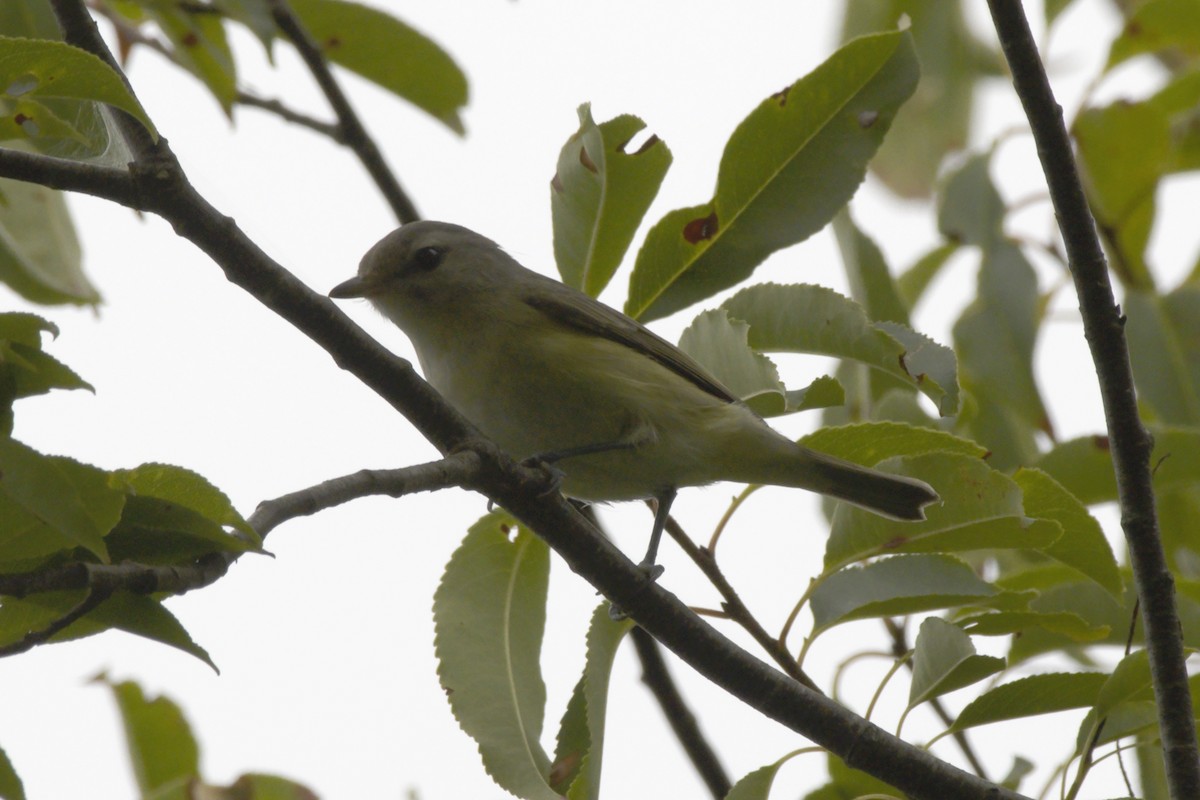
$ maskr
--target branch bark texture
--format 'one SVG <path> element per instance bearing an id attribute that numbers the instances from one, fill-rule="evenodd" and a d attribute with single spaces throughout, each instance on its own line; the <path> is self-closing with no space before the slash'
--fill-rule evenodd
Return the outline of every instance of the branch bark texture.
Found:
<path id="1" fill-rule="evenodd" d="M 1060 106 L 1056 103 L 1020 0 L 989 0 L 990 11 L 1019 97 L 1030 123 L 1060 227 L 1080 305 L 1085 333 L 1098 376 L 1118 488 L 1122 522 L 1141 606 L 1171 797 L 1181 800 L 1200 797 L 1200 767 L 1182 634 L 1175 599 L 1174 584 L 1159 534 L 1150 467 L 1153 440 L 1139 418 L 1124 322 L 1115 299 L 1102 247 L 1083 191 Z"/>

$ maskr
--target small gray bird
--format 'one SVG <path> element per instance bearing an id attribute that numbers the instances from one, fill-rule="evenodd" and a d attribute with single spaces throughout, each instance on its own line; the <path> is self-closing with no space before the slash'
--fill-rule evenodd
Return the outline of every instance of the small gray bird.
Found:
<path id="1" fill-rule="evenodd" d="M 807 449 L 777 433 L 689 356 L 627 316 L 574 289 L 523 267 L 492 241 L 457 224 L 425 221 L 409 223 L 386 236 L 363 257 L 357 275 L 329 292 L 333 298 L 365 298 L 404 331 L 413 344 L 426 379 L 470 421 L 514 458 L 536 458 L 561 470 L 564 494 L 586 502 L 656 498 L 658 509 L 643 567 L 653 574 L 658 543 L 677 489 L 724 480 L 796 487 L 828 495 L 896 520 L 922 520 L 924 508 L 939 496 L 923 481 L 876 471 Z"/>

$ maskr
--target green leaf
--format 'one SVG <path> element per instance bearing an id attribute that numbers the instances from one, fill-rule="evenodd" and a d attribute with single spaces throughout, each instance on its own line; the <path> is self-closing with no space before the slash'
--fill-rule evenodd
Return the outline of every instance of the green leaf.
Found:
<path id="1" fill-rule="evenodd" d="M 120 518 L 125 499 L 122 493 L 110 488 L 106 472 L 65 457 L 44 455 L 12 439 L 0 439 L 0 564 L 34 558 L 81 546 L 103 561 L 109 560 L 104 538 Z"/>
<path id="2" fill-rule="evenodd" d="M 41 304 L 59 304 L 66 303 L 95 305 L 100 302 L 100 295 L 83 273 L 80 245 L 62 193 L 35 184 L 0 178 L 0 194 L 5 200 L 0 206 L 0 280 L 26 299 Z"/>
<path id="3" fill-rule="evenodd" d="M 1065 630 L 1056 625 L 1043 624 L 1024 629 L 1019 637 L 1014 637 L 1008 655 L 1010 666 L 1048 652 L 1065 653 L 1089 664 L 1091 659 L 1078 647 L 1079 641 L 1124 644 L 1129 628 L 1132 611 L 1123 598 L 1119 601 L 1092 580 L 1071 580 L 1077 573 L 1051 563 L 1052 582 L 1039 589 L 1039 595 L 1031 601 L 1029 610 L 1043 615 L 1068 614 L 1080 617 L 1093 632 L 1084 639 L 1079 638 L 1081 631 Z M 1028 587 L 1028 576 L 1017 575 L 1015 580 L 1008 575 L 996 580 L 997 585 L 1010 590 Z M 1101 631 L 1108 631 L 1104 637 L 1100 637 Z"/>
<path id="4" fill-rule="evenodd" d="M 861 798 L 898 798 L 904 796 L 900 791 L 864 772 L 849 767 L 837 756 L 829 754 L 827 760 L 830 783 L 806 795 L 804 800 L 857 800 Z"/>
<path id="5" fill-rule="evenodd" d="M 139 788 L 144 796 L 174 781 L 199 776 L 199 746 L 182 711 L 174 702 L 164 697 L 147 698 L 139 685 L 129 681 L 113 683 L 105 678 L 104 682 L 112 689 L 122 720 L 131 762 Z"/>
<path id="6" fill-rule="evenodd" d="M 1200 55 L 1200 5 L 1193 0 L 1150 0 L 1137 5 L 1127 20 L 1121 34 L 1112 43 L 1104 69 L 1107 71 L 1136 55 L 1174 50 L 1187 57 L 1194 59 Z"/>
<path id="7" fill-rule="evenodd" d="M 22 782 L 6 753 L 0 748 L 0 800 L 25 800 L 26 796 Z"/>
<path id="8" fill-rule="evenodd" d="M 933 616 L 922 621 L 915 644 L 913 660 L 913 673 L 908 704 L 908 709 L 950 692 L 977 682 L 1004 669 L 1004 659 L 978 655 L 968 635 L 957 626 Z"/>
<path id="9" fill-rule="evenodd" d="M 560 151 L 556 173 L 551 182 L 551 206 L 553 223 L 555 259 L 563 282 L 594 297 L 600 294 L 618 268 L 671 163 L 672 157 L 664 142 L 652 135 L 634 151 L 628 149 L 630 142 L 646 125 L 637 116 L 623 115 L 598 125 L 593 121 L 589 104 L 582 104 L 578 110 L 580 126 Z"/>
<path id="10" fill-rule="evenodd" d="M 213 95 L 227 115 L 231 113 L 233 104 L 237 96 L 237 78 L 234 57 L 227 40 L 222 17 L 218 14 L 190 10 L 171 0 L 148 0 L 142 6 L 171 42 L 173 58 L 203 83 Z"/>
<path id="11" fill-rule="evenodd" d="M 632 621 L 613 622 L 606 602 L 600 605 L 593 613 L 587 636 L 587 655 L 584 670 L 560 727 L 554 761 L 550 772 L 552 788 L 574 800 L 584 800 L 601 797 L 600 786 L 608 687 L 612 668 L 618 646 L 633 626 Z"/>
<path id="12" fill-rule="evenodd" d="M 833 218 L 833 229 L 836 236 L 851 289 L 851 297 L 862 306 L 869 319 L 876 321 L 887 321 L 909 326 L 908 307 L 902 298 L 879 248 L 855 223 L 847 206 Z"/>
<path id="13" fill-rule="evenodd" d="M 985 251 L 979 274 L 976 298 L 964 312 L 954 327 L 953 334 L 962 382 L 979 404 L 977 416 L 967 419 L 966 429 L 974 439 L 988 447 L 993 453 L 992 462 L 999 469 L 1008 469 L 1033 460 L 1037 454 L 1034 431 L 1050 432 L 1050 422 L 1038 389 L 1032 366 L 1033 351 L 1040 323 L 1040 303 L 1035 272 L 1018 247 L 1008 241 L 996 241 Z"/>
<path id="14" fill-rule="evenodd" d="M 941 502 L 927 508 L 927 520 L 923 522 L 895 522 L 846 504 L 840 504 L 834 515 L 825 557 L 826 569 L 886 553 L 966 551 L 999 548 L 1045 548 L 1061 536 L 1062 528 L 1056 521 L 1030 518 L 1023 507 L 1020 487 L 1009 477 L 993 469 L 978 458 L 947 453 L 930 453 L 885 461 L 878 466 L 888 471 L 921 478 L 931 484 L 941 497 Z"/>
<path id="15" fill-rule="evenodd" d="M 68 98 L 103 102 L 128 112 L 146 127 L 156 139 L 157 134 L 147 114 L 129 90 L 119 74 L 97 57 L 83 50 L 61 42 L 0 36 L 0 98 L 15 100 L 22 98 Z M 18 126 L 26 138 L 36 138 L 38 122 L 35 118 Z M 0 135 L 9 138 L 7 129 L 0 128 Z"/>
<path id="16" fill-rule="evenodd" d="M 908 456 L 934 452 L 954 453 L 980 459 L 987 455 L 987 450 L 976 443 L 942 431 L 893 422 L 874 422 L 822 428 L 800 439 L 800 443 L 808 447 L 855 463 L 871 466 L 894 456 Z"/>
<path id="17" fill-rule="evenodd" d="M 460 114 L 467 101 L 468 90 L 466 77 L 448 54 L 430 39 L 389 14 L 360 4 L 338 0 L 291 0 L 291 6 L 328 59 L 410 102 L 460 135 L 464 130 Z"/>
<path id="18" fill-rule="evenodd" d="M 63 364 L 42 351 L 42 332 L 48 332 L 57 337 L 58 329 L 54 324 L 34 314 L 18 312 L 0 313 L 0 404 L 21 398 L 45 393 L 55 388 L 93 390 L 92 386 Z"/>
<path id="19" fill-rule="evenodd" d="M 120 523 L 108 538 L 108 544 L 115 558 L 155 563 L 171 563 L 190 559 L 213 551 L 246 552 L 261 547 L 261 538 L 233 507 L 227 496 L 201 476 L 182 467 L 160 464 L 144 464 L 134 469 L 114 471 L 114 482 L 126 491 L 128 498 Z M 234 528 L 236 534 L 225 529 Z"/>
<path id="20" fill-rule="evenodd" d="M 749 325 L 739 320 L 731 320 L 726 309 L 720 308 L 700 313 L 682 334 L 679 343 L 680 349 L 695 359 L 735 395 L 763 417 L 787 413 L 788 391 L 781 381 L 774 363 L 768 358 L 752 349 L 748 343 Z"/>
<path id="21" fill-rule="evenodd" d="M 439 679 L 448 695 L 452 712 L 465 732 L 477 741 L 485 769 L 502 788 L 522 798 L 559 798 L 546 782 L 551 762 L 540 744 L 546 693 L 540 670 L 539 659 L 544 625 L 549 563 L 548 547 L 528 530 L 518 528 L 510 516 L 496 511 L 476 522 L 452 557 L 435 595 L 434 610 Z"/>
<path id="22" fill-rule="evenodd" d="M 900 105 L 911 95 L 919 70 L 909 34 L 895 32 L 863 37 L 844 46 L 813 72 L 765 101 L 740 124 L 727 143 L 721 162 L 715 196 L 707 204 L 671 211 L 650 230 L 632 272 L 626 314 L 646 321 L 666 316 L 744 280 L 771 253 L 804 240 L 825 225 L 852 196 Z"/>
<path id="23" fill-rule="evenodd" d="M 981 78 L 999 73 L 1002 60 L 998 54 L 981 43 L 965 20 L 961 3 L 941 0 L 857 0 L 844 6 L 842 40 L 867 32 L 892 28 L 898 25 L 910 25 L 921 70 L 921 80 L 912 98 L 899 112 L 893 127 L 872 164 L 872 170 L 895 192 L 904 197 L 927 197 L 946 155 L 966 146 L 973 112 L 975 87 Z"/>
<path id="24" fill-rule="evenodd" d="M 1060 443 L 1044 455 L 1037 464 L 1038 468 L 1048 474 L 1085 505 L 1090 505 L 1116 499 L 1116 486 L 1113 464 L 1107 436 L 1094 435 L 1081 437 Z"/>
<path id="25" fill-rule="evenodd" d="M 862 567 L 851 567 L 832 574 L 815 589 L 811 597 L 811 606 L 814 619 L 814 635 L 835 625 L 858 619 L 907 614 L 952 607 L 964 603 L 986 601 L 998 595 L 998 589 L 978 577 L 970 566 L 959 559 L 943 555 L 902 555 L 879 560 Z"/>
<path id="26" fill-rule="evenodd" d="M 1128 320 L 1126 328 L 1134 374 L 1140 401 L 1150 408 L 1158 419 L 1167 424 L 1200 426 L 1200 342 L 1195 337 L 1200 334 L 1200 286 L 1185 285 L 1164 296 L 1147 291 L 1126 291 L 1123 308 Z"/>
<path id="27" fill-rule="evenodd" d="M 1088 512 L 1085 506 L 1049 475 L 1037 469 L 1022 468 L 1015 473 L 1014 479 L 1021 488 L 1025 513 L 1033 517 L 1053 520 L 1061 526 L 1063 535 L 1041 551 L 1045 554 L 1076 569 L 1105 588 L 1115 597 L 1120 598 L 1124 590 L 1117 563 L 1111 547 L 1098 522 Z"/>
<path id="28" fill-rule="evenodd" d="M 985 692 L 965 707 L 947 733 L 951 733 L 982 725 L 1090 706 L 1094 704 L 1108 676 L 1098 673 L 1054 673 L 1035 675 L 1013 681 Z"/>
<path id="29" fill-rule="evenodd" d="M 1015 756 L 1013 760 L 1013 764 L 1008 773 L 1000 782 L 1001 786 L 1014 792 L 1018 790 L 1023 779 L 1033 772 L 1035 768 L 1034 764 L 1021 756 Z M 1049 13 L 1048 4 L 1047 8 Z"/>
<path id="30" fill-rule="evenodd" d="M 1091 642 L 1103 640 L 1112 630 L 1108 625 L 1094 626 L 1075 613 L 1063 612 L 1010 611 L 995 611 L 957 619 L 957 624 L 970 634 L 990 636 L 1020 634 L 1033 627 L 1066 636 L 1076 642 Z"/>
<path id="31" fill-rule="evenodd" d="M 956 368 L 953 351 L 895 323 L 871 323 L 860 305 L 828 288 L 810 285 L 782 285 L 768 283 L 747 287 L 721 304 L 732 318 L 749 323 L 748 345 L 758 351 L 814 353 L 857 361 L 896 379 L 928 396 L 943 415 L 953 414 L 958 404 Z"/>
<path id="32" fill-rule="evenodd" d="M 778 772 L 785 761 L 781 760 L 751 771 L 736 782 L 725 796 L 725 800 L 767 800 L 773 783 Z"/>
<path id="33" fill-rule="evenodd" d="M 1003 224 L 1007 209 L 990 176 L 990 166 L 992 151 L 974 155 L 948 176 L 938 198 L 938 227 L 943 236 L 951 242 L 978 246 L 986 250 L 1003 240 Z"/>
<path id="34" fill-rule="evenodd" d="M 120 592 L 113 595 L 87 614 L 51 637 L 50 642 L 65 642 L 101 633 L 115 628 L 173 647 L 197 658 L 216 670 L 215 665 L 206 651 L 196 643 L 175 617 L 156 599 L 142 595 Z M 30 632 L 43 631 L 77 606 L 87 596 L 85 590 L 38 593 L 25 598 L 6 598 L 0 609 L 0 643 L 7 645 L 20 641 Z"/>
<path id="35" fill-rule="evenodd" d="M 1081 178 L 1100 231 L 1109 243 L 1113 269 L 1128 288 L 1153 289 L 1153 281 L 1144 256 L 1155 214 L 1155 192 L 1161 176 L 1169 170 L 1173 157 L 1169 121 L 1165 114 L 1152 104 L 1123 101 L 1104 107 L 1094 107 L 1083 110 L 1074 121 L 1072 132 L 1077 146 Z M 1138 152 L 1138 158 L 1126 158 L 1129 152 Z"/>
<path id="36" fill-rule="evenodd" d="M 960 246 L 956 243 L 951 242 L 939 246 L 927 253 L 900 275 L 897 281 L 898 290 L 904 302 L 909 309 L 915 308 L 929 286 L 952 256 L 959 251 Z"/>
<path id="37" fill-rule="evenodd" d="M 8 0 L 0 5 L 0 34 L 30 38 L 52 40 L 62 38 L 51 6 L 48 0 Z"/>

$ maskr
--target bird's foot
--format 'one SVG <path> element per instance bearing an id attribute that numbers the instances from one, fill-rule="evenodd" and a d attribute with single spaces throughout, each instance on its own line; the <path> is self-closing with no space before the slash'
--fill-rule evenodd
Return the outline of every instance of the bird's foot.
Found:
<path id="1" fill-rule="evenodd" d="M 665 567 L 659 564 L 644 561 L 637 565 L 637 569 L 642 572 L 650 583 L 656 582 L 660 576 L 664 573 Z M 617 604 L 610 604 L 609 611 L 610 619 L 616 622 L 620 622 L 625 620 L 629 617 Z"/>

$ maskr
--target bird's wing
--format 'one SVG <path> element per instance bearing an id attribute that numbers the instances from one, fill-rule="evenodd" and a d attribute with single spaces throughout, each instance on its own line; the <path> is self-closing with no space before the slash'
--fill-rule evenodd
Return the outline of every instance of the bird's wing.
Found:
<path id="1" fill-rule="evenodd" d="M 712 395 L 728 402 L 738 402 L 737 398 L 702 366 L 675 346 L 655 334 L 631 318 L 589 297 L 548 278 L 547 283 L 539 289 L 555 287 L 550 290 L 527 295 L 524 299 L 526 304 L 561 324 L 588 334 L 600 336 L 630 348 L 648 357 Z"/>

